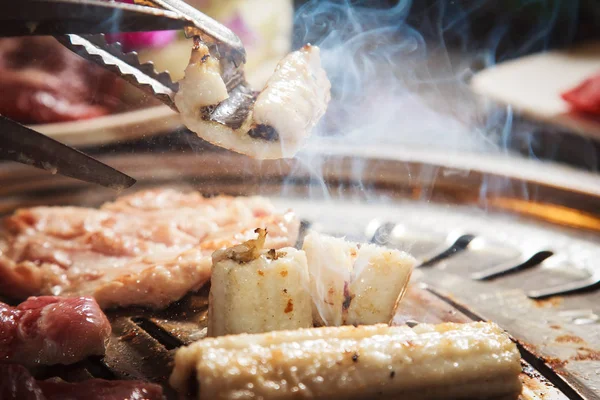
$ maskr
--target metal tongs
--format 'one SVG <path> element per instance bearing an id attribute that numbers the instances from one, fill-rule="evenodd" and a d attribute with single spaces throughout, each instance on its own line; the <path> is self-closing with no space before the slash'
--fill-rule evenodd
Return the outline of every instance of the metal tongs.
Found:
<path id="1" fill-rule="evenodd" d="M 238 67 L 245 62 L 245 51 L 241 41 L 231 30 L 180 0 L 135 0 L 136 5 L 98 0 L 27 0 L 19 2 L 11 2 L 3 6 L 0 18 L 0 37 L 35 35 L 52 35 L 65 46 L 79 55 L 111 71 L 175 110 L 174 97 L 178 87 L 166 72 L 157 73 L 151 63 L 141 64 L 135 52 L 124 53 L 119 43 L 109 44 L 104 40 L 104 34 L 111 33 L 183 29 L 187 37 L 204 42 L 223 59 Z M 0 159 L 16 161 L 88 182 L 112 188 L 127 188 L 136 183 L 135 179 L 84 154 L 5 117 L 0 116 Z"/>

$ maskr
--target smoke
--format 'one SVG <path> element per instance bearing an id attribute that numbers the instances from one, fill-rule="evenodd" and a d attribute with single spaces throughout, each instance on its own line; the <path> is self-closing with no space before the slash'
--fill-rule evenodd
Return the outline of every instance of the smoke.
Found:
<path id="1" fill-rule="evenodd" d="M 429 146 L 481 148 L 477 140 L 465 140 L 465 121 L 452 116 L 447 116 L 439 111 L 444 108 L 445 97 L 439 94 L 457 80 L 457 74 L 449 64 L 447 70 L 434 74 L 430 72 L 428 65 L 437 54 L 429 54 L 423 35 L 409 25 L 406 20 L 412 5 L 412 1 L 402 0 L 390 8 L 361 7 L 346 1 L 313 1 L 306 4 L 297 11 L 295 37 L 297 43 L 312 43 L 321 47 L 322 63 L 332 83 L 332 102 L 327 114 L 317 130 L 315 145 L 321 137 L 342 137 L 345 144 L 401 144 Z M 448 64 L 446 53 L 442 62 Z"/>
<path id="2" fill-rule="evenodd" d="M 462 2 L 446 0 L 415 2 L 401 0 L 390 6 L 339 0 L 312 0 L 298 9 L 295 16 L 294 42 L 297 47 L 307 42 L 321 47 L 322 64 L 332 82 L 332 100 L 327 113 L 314 132 L 305 150 L 298 156 L 299 166 L 288 176 L 291 180 L 309 173 L 316 185 L 311 188 L 310 198 L 352 193 L 360 199 L 369 199 L 370 191 L 364 178 L 366 165 L 359 156 L 349 163 L 331 162 L 340 149 L 359 149 L 363 155 L 371 148 L 373 157 L 377 159 L 378 151 L 409 150 L 443 154 L 480 153 L 500 155 L 508 154 L 515 141 L 515 114 L 509 106 L 483 104 L 470 90 L 468 82 L 477 69 L 491 66 L 498 61 L 545 49 L 551 44 L 559 16 L 568 22 L 560 39 L 564 45 L 573 37 L 576 2 L 536 0 L 511 3 L 518 16 L 512 11 L 497 15 L 492 26 L 487 26 L 484 34 L 478 33 L 474 14 L 484 15 L 491 2 L 476 0 Z M 333 174 L 349 170 L 355 184 L 352 188 L 326 181 L 326 171 Z M 480 188 L 482 200 L 491 192 L 501 192 L 506 189 L 501 181 L 489 182 L 485 179 Z M 410 179 L 434 183 L 439 170 L 433 167 Z M 529 18 L 525 30 L 514 30 L 519 18 Z M 533 139 L 528 131 L 520 131 L 518 138 L 529 144 Z M 527 199 L 531 194 L 524 185 L 519 196 Z M 428 200 L 428 190 L 421 192 L 422 200 Z M 529 148 L 530 156 L 535 157 L 534 152 Z"/>

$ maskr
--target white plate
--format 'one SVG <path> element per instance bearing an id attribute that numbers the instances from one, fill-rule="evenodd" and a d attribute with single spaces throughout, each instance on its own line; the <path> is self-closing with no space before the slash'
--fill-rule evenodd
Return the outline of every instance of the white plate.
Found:
<path id="1" fill-rule="evenodd" d="M 587 117 L 570 111 L 569 106 L 561 97 L 561 93 L 573 88 L 586 79 L 600 72 L 600 42 L 588 44 L 568 51 L 555 51 L 542 53 L 506 62 L 484 70 L 474 76 L 471 82 L 472 88 L 478 93 L 501 103 L 510 105 L 523 114 L 546 123 L 554 124 L 578 133 L 600 138 L 600 118 Z"/>

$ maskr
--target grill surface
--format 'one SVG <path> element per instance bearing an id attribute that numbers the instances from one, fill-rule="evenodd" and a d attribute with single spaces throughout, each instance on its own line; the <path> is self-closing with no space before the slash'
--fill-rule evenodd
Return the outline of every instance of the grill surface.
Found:
<path id="1" fill-rule="evenodd" d="M 414 279 L 427 287 L 414 286 L 402 303 L 396 322 L 435 322 L 470 319 L 488 319 L 500 323 L 520 344 L 525 359 L 555 384 L 551 384 L 527 364 L 523 377 L 526 387 L 525 398 L 597 398 L 600 385 L 600 294 L 592 284 L 598 281 L 600 269 L 596 262 L 600 255 L 600 201 L 593 188 L 586 192 L 585 187 L 566 189 L 549 182 L 508 178 L 489 172 L 476 171 L 460 172 L 456 168 L 404 160 L 362 160 L 360 181 L 353 180 L 355 163 L 342 156 L 320 166 L 330 189 L 325 192 L 321 181 L 310 181 L 310 174 L 289 163 L 252 163 L 245 159 L 208 153 L 201 156 L 193 155 L 165 156 L 164 162 L 170 169 L 156 168 L 154 157 L 109 158 L 108 163 L 140 179 L 137 189 L 174 182 L 183 187 L 199 189 L 207 194 L 261 194 L 274 196 L 274 202 L 282 208 L 293 208 L 316 230 L 361 241 L 373 241 L 412 252 L 422 261 Z M 128 309 L 108 312 L 115 332 L 105 358 L 87 360 L 77 365 L 53 370 L 69 380 L 80 380 L 90 376 L 130 379 L 147 379 L 164 384 L 170 372 L 173 352 L 179 346 L 202 338 L 206 333 L 207 289 L 190 296 L 160 312 Z M 40 204 L 68 204 L 95 205 L 113 197 L 115 193 L 18 167 L 0 168 L 0 212 L 9 212 L 17 206 Z M 585 292 L 547 298 L 549 294 L 579 287 L 587 287 Z M 483 184 L 492 188 L 484 195 L 480 190 Z M 39 370 L 39 376 L 48 376 L 48 371 Z"/>
<path id="2" fill-rule="evenodd" d="M 70 381 L 77 381 L 95 377 L 107 379 L 136 379 L 149 380 L 163 385 L 167 399 L 177 399 L 176 394 L 168 387 L 168 377 L 172 369 L 172 361 L 175 348 L 203 338 L 206 333 L 206 316 L 208 305 L 207 297 L 209 288 L 205 287 L 199 293 L 189 295 L 168 309 L 158 313 L 141 310 L 121 310 L 108 313 L 113 327 L 113 334 L 104 359 L 89 359 L 83 362 L 57 370 L 52 366 L 52 371 L 44 370 L 38 371 L 38 378 L 58 376 Z M 449 305 L 423 288 L 413 285 L 406 295 L 395 322 L 412 324 L 416 323 L 467 322 L 470 318 L 454 307 Z M 527 362 L 522 361 L 524 370 L 521 376 L 525 389 L 521 399 L 541 399 L 556 400 L 568 398 Z"/>

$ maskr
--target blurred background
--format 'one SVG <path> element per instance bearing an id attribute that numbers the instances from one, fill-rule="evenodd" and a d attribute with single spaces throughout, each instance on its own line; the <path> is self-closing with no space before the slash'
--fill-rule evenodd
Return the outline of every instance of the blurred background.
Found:
<path id="1" fill-rule="evenodd" d="M 330 108 L 308 144 L 305 157 L 315 148 L 339 145 L 403 150 L 424 152 L 494 154 L 560 163 L 576 168 L 597 172 L 600 165 L 600 118 L 597 113 L 577 110 L 560 96 L 600 71 L 600 6 L 596 0 L 514 0 L 330 1 L 188 0 L 190 4 L 232 28 L 245 44 L 248 53 L 246 71 L 250 83 L 260 89 L 278 62 L 288 51 L 309 42 L 321 46 L 323 63 L 331 79 L 333 98 Z M 52 38 L 6 39 L 0 40 L 0 87 L 4 96 L 0 103 L 0 112 L 26 123 L 40 131 L 91 153 L 193 151 L 207 146 L 181 127 L 176 114 L 129 86 L 101 73 L 67 50 L 51 44 Z M 188 61 L 191 44 L 178 32 L 156 32 L 145 34 L 131 34 L 110 38 L 137 52 L 143 61 L 153 61 L 157 70 L 168 70 L 175 80 L 181 78 Z M 596 101 L 600 101 L 600 85 L 596 91 Z"/>

